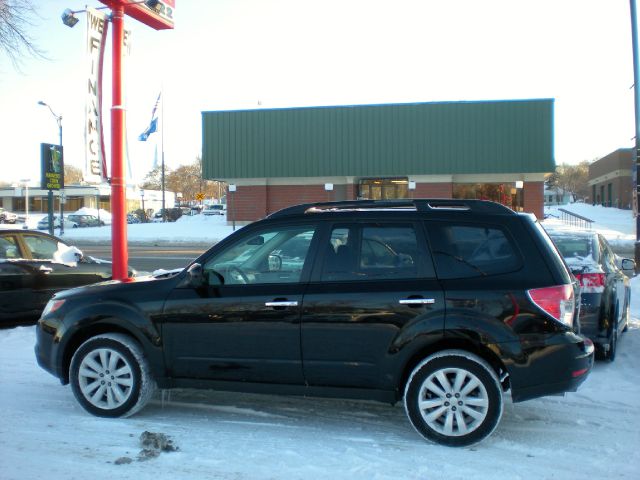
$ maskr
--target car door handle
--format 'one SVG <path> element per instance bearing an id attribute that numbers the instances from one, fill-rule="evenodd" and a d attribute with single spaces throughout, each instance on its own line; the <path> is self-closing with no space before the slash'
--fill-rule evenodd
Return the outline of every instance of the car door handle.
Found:
<path id="1" fill-rule="evenodd" d="M 435 304 L 435 299 L 431 298 L 409 298 L 407 299 L 403 299 L 399 300 L 399 303 L 403 305 L 422 305 Z"/>
<path id="2" fill-rule="evenodd" d="M 270 301 L 272 302 L 267 302 L 266 301 L 265 306 L 270 307 L 293 307 L 298 306 L 298 301 Z"/>
<path id="3" fill-rule="evenodd" d="M 52 268 L 41 265 L 38 270 L 44 274 L 46 275 L 52 273 L 53 271 L 53 269 Z"/>

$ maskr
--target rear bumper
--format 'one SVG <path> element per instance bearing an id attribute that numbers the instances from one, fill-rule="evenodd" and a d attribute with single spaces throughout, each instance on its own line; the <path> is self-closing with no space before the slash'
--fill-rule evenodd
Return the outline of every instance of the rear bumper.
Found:
<path id="1" fill-rule="evenodd" d="M 511 392 L 513 401 L 518 402 L 544 396 L 562 394 L 566 392 L 574 392 L 587 378 L 593 366 L 594 358 L 594 345 L 591 339 L 570 333 L 560 335 L 554 335 L 551 340 L 539 346 L 528 345 L 526 351 L 525 365 L 514 364 L 509 369 L 511 384 Z"/>

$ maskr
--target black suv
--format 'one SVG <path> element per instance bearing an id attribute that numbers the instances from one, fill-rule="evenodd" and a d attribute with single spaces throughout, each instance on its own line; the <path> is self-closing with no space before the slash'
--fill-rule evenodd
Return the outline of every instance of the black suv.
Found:
<path id="1" fill-rule="evenodd" d="M 156 388 L 190 387 L 275 393 L 337 396 L 395 402 L 403 399 L 408 418 L 419 433 L 428 439 L 451 446 L 471 445 L 491 434 L 502 415 L 503 392 L 510 390 L 513 402 L 576 390 L 593 366 L 593 343 L 573 331 L 576 305 L 571 277 L 548 236 L 531 215 L 518 214 L 496 203 L 471 200 L 418 199 L 398 201 L 360 201 L 307 204 L 284 209 L 235 233 L 206 252 L 183 271 L 121 282 L 109 282 L 59 293 L 50 301 L 38 323 L 36 353 L 39 364 L 66 383 L 70 382 L 78 402 L 92 414 L 108 417 L 128 416 L 142 408 Z"/>

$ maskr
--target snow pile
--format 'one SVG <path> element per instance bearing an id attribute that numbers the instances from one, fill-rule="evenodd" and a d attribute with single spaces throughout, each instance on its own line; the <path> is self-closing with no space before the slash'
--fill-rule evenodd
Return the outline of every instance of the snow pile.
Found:
<path id="1" fill-rule="evenodd" d="M 598 205 L 594 206 L 582 203 L 568 204 L 570 205 L 545 207 L 544 213 L 550 216 L 542 222 L 545 227 L 550 226 L 555 229 L 566 229 L 570 230 L 574 228 L 563 224 L 560 219 L 561 215 L 560 209 L 563 209 L 594 221 L 593 230 L 603 235 L 609 242 L 613 246 L 633 251 L 635 239 L 635 219 L 632 211 L 613 208 L 609 208 Z"/>
<path id="2" fill-rule="evenodd" d="M 77 247 L 73 246 L 68 246 L 58 241 L 57 247 L 58 245 L 57 251 L 53 253 L 53 262 L 58 263 L 64 264 L 72 267 L 76 266 L 79 259 L 82 258 L 82 252 Z"/>

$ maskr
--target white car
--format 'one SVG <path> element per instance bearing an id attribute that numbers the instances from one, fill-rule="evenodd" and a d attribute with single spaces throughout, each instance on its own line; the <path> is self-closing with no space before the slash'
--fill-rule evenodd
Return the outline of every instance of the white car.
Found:
<path id="1" fill-rule="evenodd" d="M 226 210 L 225 205 L 219 204 L 213 204 L 215 205 L 210 205 L 206 206 L 202 213 L 205 215 L 224 215 L 226 214 Z"/>
<path id="2" fill-rule="evenodd" d="M 18 215 L 12 212 L 10 212 L 0 207 L 0 223 L 8 223 L 15 224 L 18 218 Z"/>

